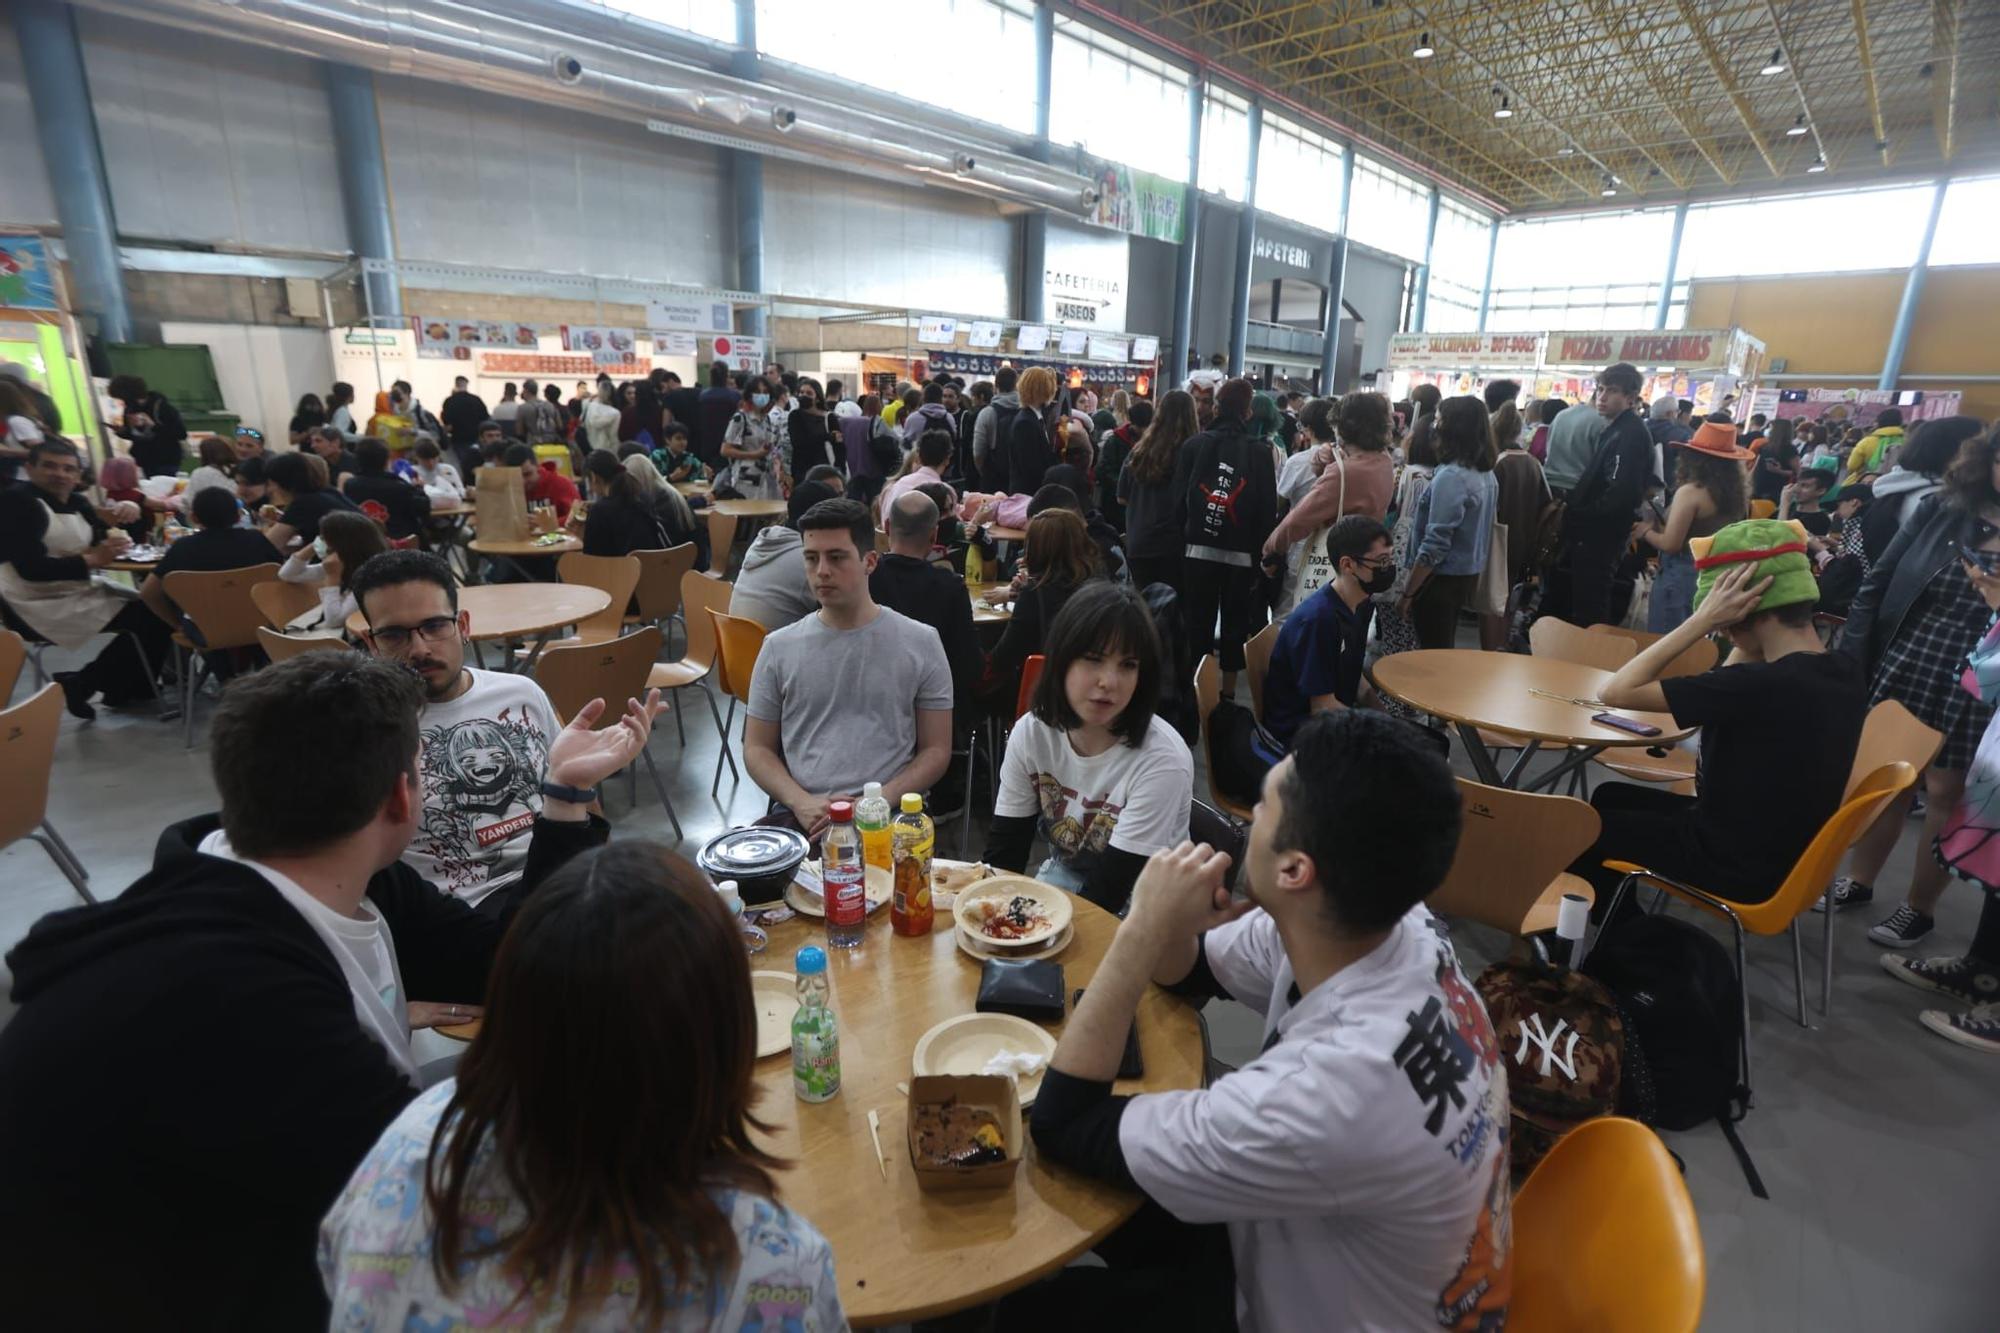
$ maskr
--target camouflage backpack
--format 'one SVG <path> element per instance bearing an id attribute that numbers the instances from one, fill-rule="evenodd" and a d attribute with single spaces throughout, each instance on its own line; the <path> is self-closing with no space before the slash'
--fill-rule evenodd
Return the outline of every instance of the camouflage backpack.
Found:
<path id="1" fill-rule="evenodd" d="M 1599 982 L 1578 973 L 1535 963 L 1501 961 L 1487 968 L 1474 983 L 1486 1005 L 1506 1073 L 1512 1114 L 1511 1169 L 1517 1186 L 1563 1134 L 1586 1120 L 1618 1111 L 1625 1058 L 1625 1028 L 1613 996 Z"/>

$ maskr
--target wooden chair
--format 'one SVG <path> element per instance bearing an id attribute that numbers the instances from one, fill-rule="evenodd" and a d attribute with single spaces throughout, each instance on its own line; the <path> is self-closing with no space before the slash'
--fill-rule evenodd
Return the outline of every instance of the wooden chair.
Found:
<path id="1" fill-rule="evenodd" d="M 1636 645 L 1624 637 L 1592 633 L 1552 616 L 1543 616 L 1532 625 L 1529 635 L 1532 655 L 1580 664 L 1607 671 L 1615 671 L 1636 655 Z"/>
<path id="2" fill-rule="evenodd" d="M 633 594 L 630 612 L 624 618 L 626 624 L 657 624 L 665 637 L 670 635 L 670 623 L 681 615 L 683 580 L 693 569 L 698 553 L 695 543 L 687 542 L 671 548 L 630 552 L 640 563 L 640 575 Z M 671 651 L 670 639 L 662 640 Z"/>
<path id="3" fill-rule="evenodd" d="M 1272 654 L 1281 626 L 1277 621 L 1266 625 L 1245 643 L 1246 670 L 1253 703 L 1253 714 L 1261 722 L 1263 715 L 1263 692 Z"/>
<path id="4" fill-rule="evenodd" d="M 707 516 L 712 568 L 720 577 L 727 578 L 729 571 L 738 524 L 737 516 L 723 514 L 711 507 L 707 511 Z"/>
<path id="5" fill-rule="evenodd" d="M 565 724 L 593 699 L 604 699 L 606 706 L 595 729 L 601 730 L 619 723 L 629 699 L 644 699 L 663 635 L 657 625 L 646 625 L 625 636 L 593 643 L 565 643 L 545 649 L 536 664 L 535 677 L 547 694 L 558 717 Z M 676 833 L 677 843 L 684 836 L 675 808 L 648 747 L 640 754 Z M 636 805 L 636 764 L 626 767 L 632 779 L 632 797 Z"/>
<path id="6" fill-rule="evenodd" d="M 247 568 L 214 572 L 177 571 L 166 576 L 165 591 L 200 639 L 178 630 L 172 635 L 183 684 L 184 746 L 193 746 L 195 697 L 202 682 L 212 674 L 203 658 L 206 653 L 259 646 L 258 628 L 266 623 L 264 614 L 252 597 L 252 590 L 260 584 L 277 581 L 278 564 L 267 563 Z"/>
<path id="7" fill-rule="evenodd" d="M 12 630 L 0 630 L 0 706 L 4 706 L 11 698 L 23 667 L 27 660 L 27 650 L 25 640 Z"/>
<path id="8" fill-rule="evenodd" d="M 257 627 L 257 641 L 271 662 L 278 663 L 313 651 L 350 650 L 350 645 L 343 637 L 324 634 L 284 634 L 265 625 Z"/>
<path id="9" fill-rule="evenodd" d="M 1650 1128 L 1623 1117 L 1602 1117 L 1585 1122 L 1562 1137 L 1535 1168 L 1512 1203 L 1513 1279 L 1507 1326 L 1511 1333 L 1691 1333 L 1699 1326 L 1705 1294 L 1705 1258 L 1697 1217 L 1677 1163 Z"/>
<path id="10" fill-rule="evenodd" d="M 270 626 L 283 634 L 294 619 L 320 607 L 317 589 L 310 585 L 277 580 L 256 584 L 251 590 L 252 601 Z"/>
<path id="11" fill-rule="evenodd" d="M 1807 1027 L 1798 917 L 1823 895 L 1843 855 L 1888 804 L 1915 782 L 1916 771 L 1910 764 L 1896 760 L 1872 772 L 1822 826 L 1773 895 L 1763 902 L 1751 903 L 1727 898 L 1671 879 L 1630 862 L 1607 860 L 1603 864 L 1623 875 L 1604 920 L 1616 923 L 1621 899 L 1631 889 L 1644 883 L 1730 921 L 1735 942 L 1735 970 L 1741 995 L 1743 1084 L 1750 1087 L 1749 1001 L 1745 945 L 1746 932 L 1767 936 L 1791 932 L 1798 1024 Z"/>
<path id="12" fill-rule="evenodd" d="M 86 903 L 96 902 L 87 885 L 88 874 L 47 819 L 47 805 L 54 752 L 64 706 L 61 687 L 51 683 L 18 706 L 0 711 L 0 848 L 27 837 L 40 845 Z"/>
<path id="13" fill-rule="evenodd" d="M 1216 786 L 1210 724 L 1211 717 L 1220 701 L 1220 670 L 1216 656 L 1210 654 L 1205 656 L 1197 666 L 1194 679 L 1204 756 L 1209 775 L 1212 803 L 1223 812 L 1247 823 L 1252 817 L 1251 808 L 1224 795 Z"/>
<path id="14" fill-rule="evenodd" d="M 1596 810 L 1584 801 L 1569 796 L 1536 794 L 1488 786 L 1463 778 L 1457 780 L 1464 810 L 1457 852 L 1444 880 L 1426 899 L 1432 910 L 1446 916 L 1470 919 L 1519 937 L 1554 929 L 1562 896 L 1572 893 L 1594 903 L 1594 892 L 1588 881 L 1566 870 L 1598 837 L 1602 822 Z"/>
<path id="15" fill-rule="evenodd" d="M 685 732 L 678 703 L 678 690 L 692 686 L 701 688 L 718 731 L 723 757 L 729 764 L 732 772 L 740 778 L 729 745 L 729 733 L 708 682 L 715 665 L 716 637 L 710 610 L 727 612 L 733 591 L 732 585 L 711 574 L 690 570 L 682 579 L 683 618 L 687 635 L 686 652 L 678 661 L 655 664 L 647 682 L 649 688 L 659 688 L 672 694 L 679 741 L 685 747 Z"/>
<path id="16" fill-rule="evenodd" d="M 641 562 L 634 556 L 605 557 L 571 552 L 560 557 L 557 565 L 559 577 L 566 584 L 596 588 L 607 593 L 611 601 L 604 610 L 577 622 L 573 642 L 584 644 L 605 642 L 619 637 L 625 621 L 626 611 L 641 576 Z"/>
<path id="17" fill-rule="evenodd" d="M 1682 652 L 1662 673 L 1661 679 L 1700 674 L 1713 668 L 1721 657 L 1714 638 L 1703 638 Z M 1589 626 L 1589 632 L 1626 639 L 1633 643 L 1636 652 L 1649 646 L 1665 636 L 1647 631 L 1600 623 Z"/>
<path id="18" fill-rule="evenodd" d="M 707 614 L 714 626 L 716 658 L 724 691 L 730 696 L 730 707 L 723 723 L 724 751 L 733 725 L 737 704 L 749 702 L 753 671 L 767 632 L 761 624 L 753 620 L 710 609 Z M 711 790 L 713 797 L 719 787 L 722 760 L 719 755 Z"/>
<path id="19" fill-rule="evenodd" d="M 1863 781 L 1883 765 L 1898 761 L 1907 763 L 1920 774 L 1929 766 L 1941 747 L 1942 733 L 1918 720 L 1905 706 L 1894 700 L 1883 700 L 1872 707 L 1867 714 L 1847 784 L 1845 797 L 1850 799 Z"/>

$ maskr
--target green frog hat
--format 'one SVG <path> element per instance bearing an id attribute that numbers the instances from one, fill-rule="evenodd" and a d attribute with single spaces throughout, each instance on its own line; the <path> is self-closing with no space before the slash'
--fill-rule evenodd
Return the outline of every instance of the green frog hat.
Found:
<path id="1" fill-rule="evenodd" d="M 1757 613 L 1800 602 L 1815 603 L 1818 599 L 1818 588 L 1807 551 L 1807 530 L 1796 520 L 1752 519 L 1731 524 L 1707 538 L 1690 538 L 1688 544 L 1698 575 L 1693 605 L 1699 607 L 1721 575 L 1740 564 L 1755 564 L 1757 580 L 1768 576 L 1773 580 L 1756 609 Z"/>

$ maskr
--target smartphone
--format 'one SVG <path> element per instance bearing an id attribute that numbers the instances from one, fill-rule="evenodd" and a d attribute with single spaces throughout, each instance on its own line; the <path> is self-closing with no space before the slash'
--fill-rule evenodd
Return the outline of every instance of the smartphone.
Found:
<path id="1" fill-rule="evenodd" d="M 1122 1079 L 1135 1079 L 1143 1077 L 1143 1067 L 1139 1043 L 1136 1015 L 1126 1039 L 1117 1078 Z M 1079 989 L 1073 993 L 1071 1009 L 1073 1013 L 1080 1004 L 1085 990 Z"/>
<path id="2" fill-rule="evenodd" d="M 1661 729 L 1654 725 L 1609 713 L 1598 713 L 1590 719 L 1595 723 L 1611 727 L 1642 737 L 1656 737 L 1662 734 Z"/>

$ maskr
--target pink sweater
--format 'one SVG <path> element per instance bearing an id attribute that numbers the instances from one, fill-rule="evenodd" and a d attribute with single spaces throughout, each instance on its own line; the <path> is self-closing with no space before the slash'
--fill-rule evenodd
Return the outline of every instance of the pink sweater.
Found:
<path id="1" fill-rule="evenodd" d="M 1267 556 L 1286 549 L 1294 542 L 1303 539 L 1320 527 L 1348 514 L 1363 514 L 1381 520 L 1386 514 L 1394 492 L 1394 465 L 1388 451 L 1345 450 L 1345 503 L 1341 504 L 1341 470 L 1327 461 L 1315 487 L 1290 509 L 1264 545 Z"/>

